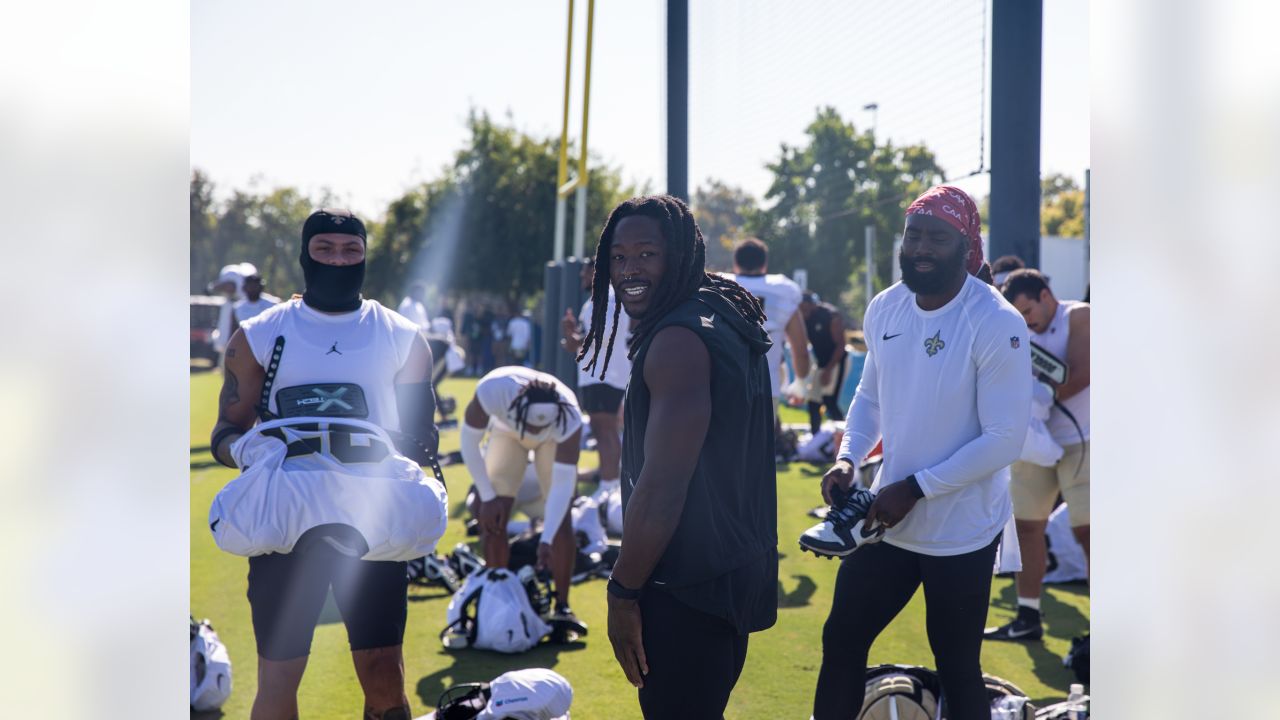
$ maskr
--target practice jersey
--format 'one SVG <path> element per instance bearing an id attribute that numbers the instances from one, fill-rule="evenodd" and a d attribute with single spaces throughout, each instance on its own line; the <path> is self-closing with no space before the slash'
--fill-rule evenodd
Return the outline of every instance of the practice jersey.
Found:
<path id="1" fill-rule="evenodd" d="M 610 285 L 609 292 L 605 331 L 599 358 L 593 372 L 589 373 L 584 369 L 591 359 L 590 354 L 578 364 L 578 384 L 579 388 L 589 385 L 602 383 L 624 391 L 629 380 L 632 364 L 628 356 L 627 340 L 631 332 L 631 318 L 624 310 L 618 313 L 616 334 L 606 373 L 602 377 L 600 372 L 605 363 L 605 355 L 608 345 L 608 339 L 614 328 L 614 307 L 616 299 L 614 289 Z M 584 304 L 580 313 L 579 320 L 583 327 L 590 327 L 594 306 L 592 298 L 588 298 Z"/>
<path id="2" fill-rule="evenodd" d="M 1087 385 L 1082 391 L 1059 403 L 1069 411 L 1079 425 L 1079 430 L 1065 414 L 1060 407 L 1055 406 L 1051 409 L 1046 425 L 1052 438 L 1061 445 L 1066 446 L 1077 444 L 1090 439 L 1090 389 Z M 1070 333 L 1069 314 L 1073 308 L 1085 304 L 1068 301 L 1060 303 L 1045 333 L 1033 333 L 1030 339 L 1061 360 L 1066 361 Z"/>
<path id="3" fill-rule="evenodd" d="M 1025 379 L 1031 368 L 1027 325 L 1019 313 L 993 288 L 970 275 L 956 297 L 937 310 L 927 311 L 917 306 L 916 295 L 900 282 L 874 297 L 865 316 L 864 330 L 868 347 L 862 377 L 850 409 L 839 457 L 859 461 L 883 437 L 883 463 L 871 490 L 875 491 L 914 474 L 925 495 L 899 524 L 887 531 L 884 542 L 928 555 L 953 555 L 975 551 L 993 542 L 1012 513 L 1007 478 L 999 472 L 1018 458 L 1027 431 L 1032 387 Z"/>
<path id="4" fill-rule="evenodd" d="M 555 376 L 520 366 L 508 366 L 495 369 L 480 379 L 475 391 L 475 399 L 490 418 L 489 432 L 504 432 L 520 438 L 520 434 L 516 429 L 515 411 L 510 406 L 523 389 L 535 380 L 554 384 L 561 400 L 566 403 L 566 416 L 563 423 L 553 423 L 539 433 L 525 433 L 521 440 L 528 445 L 540 444 L 549 440 L 560 443 L 572 436 L 582 425 L 582 417 L 575 394 Z"/>
<path id="5" fill-rule="evenodd" d="M 442 482 L 425 474 L 417 463 L 397 453 L 391 438 L 373 423 L 355 419 L 298 419 L 281 419 L 259 424 L 231 445 L 231 455 L 243 472 L 220 490 L 210 508 L 209 523 L 216 545 L 228 553 L 245 556 L 292 552 L 307 533 L 315 528 L 340 525 L 354 529 L 368 547 L 359 556 L 368 561 L 407 561 L 433 552 L 448 520 L 448 495 Z"/>
<path id="6" fill-rule="evenodd" d="M 788 322 L 797 310 L 801 301 L 803 292 L 793 280 L 782 274 L 770 274 L 754 276 L 730 274 L 723 275 L 738 283 L 759 300 L 767 317 L 763 324 L 772 344 L 767 356 L 769 365 L 772 394 L 776 398 L 780 395 L 781 383 L 778 370 L 783 361 L 783 347 L 786 340 L 785 329 Z"/>
<path id="7" fill-rule="evenodd" d="M 313 416 L 361 418 L 390 430 L 400 430 L 394 385 L 395 377 L 408 358 L 414 340 L 420 335 L 416 324 L 372 300 L 364 300 L 356 311 L 333 315 L 320 313 L 297 298 L 279 304 L 241 326 L 256 361 L 266 370 L 269 366 L 277 337 L 284 336 L 285 343 L 271 391 L 270 410 L 281 417 Z"/>
<path id="8" fill-rule="evenodd" d="M 264 293 L 259 296 L 258 301 L 251 301 L 247 299 L 239 301 L 234 304 L 233 310 L 235 319 L 238 323 L 242 324 L 264 312 L 280 302 L 280 298 Z"/>

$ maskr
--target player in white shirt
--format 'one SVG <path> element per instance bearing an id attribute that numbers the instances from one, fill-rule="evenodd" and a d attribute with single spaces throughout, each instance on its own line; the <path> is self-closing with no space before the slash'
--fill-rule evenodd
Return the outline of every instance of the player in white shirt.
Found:
<path id="1" fill-rule="evenodd" d="M 606 369 L 603 364 L 591 371 L 586 370 L 587 361 L 578 361 L 578 392 L 582 409 L 590 417 L 591 431 L 596 440 L 599 457 L 599 487 L 593 497 L 602 502 L 609 493 L 621 491 L 620 471 L 621 457 L 620 412 L 633 364 L 624 352 L 612 354 Z M 576 319 L 567 308 L 561 323 L 562 337 L 561 346 L 576 358 L 580 350 L 586 333 L 585 329 L 591 326 L 595 305 L 589 295 Z M 618 308 L 616 294 L 610 284 L 606 309 L 608 332 L 625 345 L 631 333 L 631 317 L 624 312 L 613 312 Z M 588 258 L 584 263 L 581 276 L 583 290 L 590 292 L 593 283 L 595 258 Z"/>
<path id="2" fill-rule="evenodd" d="M 1018 614 L 1010 623 L 987 630 L 987 640 L 1040 640 L 1043 636 L 1040 607 L 1043 579 L 1047 568 L 1046 527 L 1059 493 L 1066 504 L 1072 531 L 1088 559 L 1089 545 L 1089 473 L 1090 381 L 1089 338 L 1090 305 L 1082 302 L 1058 301 L 1049 287 L 1047 278 L 1035 269 L 1016 269 L 1009 274 L 1001 292 L 1022 314 L 1031 333 L 1031 340 L 1069 366 L 1066 382 L 1053 388 L 1053 403 L 1046 426 L 1054 442 L 1061 446 L 1064 454 L 1051 468 L 1025 462 L 1013 464 L 1011 488 L 1014 515 L 1022 559 L 1022 570 L 1016 575 Z"/>
<path id="3" fill-rule="evenodd" d="M 224 266 L 221 270 L 218 279 L 209 286 L 209 292 L 225 297 L 227 301 L 221 306 L 217 324 L 212 335 L 212 341 L 217 352 L 224 353 L 235 328 L 234 306 L 245 298 L 243 287 L 245 278 L 258 273 L 253 263 L 243 262 Z"/>
<path id="4" fill-rule="evenodd" d="M 867 654 L 875 639 L 923 584 L 927 609 L 928 637 L 953 720 L 991 717 L 979 660 L 997 544 L 1010 515 L 1009 491 L 1002 472 L 1021 452 L 1030 413 L 1030 359 L 1026 323 L 998 291 L 969 274 L 981 266 L 980 221 L 975 203 L 960 189 L 939 185 L 909 205 L 899 260 L 904 279 L 873 298 L 863 323 L 869 351 L 837 461 L 822 479 L 823 496 L 834 504 L 826 522 L 805 534 L 801 546 L 824 554 L 847 555 L 838 572 L 832 607 L 823 632 L 823 659 L 814 702 L 814 719 L 825 720 L 853 717 L 861 706 Z M 866 527 L 886 527 L 883 542 L 855 545 L 847 530 L 857 518 L 847 503 L 856 465 L 882 437 L 884 460 L 872 489 L 876 494 L 865 514 Z M 840 543 L 857 549 L 842 553 Z"/>
<path id="5" fill-rule="evenodd" d="M 782 393 L 783 351 L 784 339 L 789 346 L 796 378 L 802 381 L 808 376 L 810 368 L 807 334 L 803 317 L 799 310 L 803 292 L 796 283 L 785 275 L 768 273 L 768 248 L 759 239 L 749 238 L 736 245 L 734 252 L 734 273 L 724 275 L 745 288 L 759 300 L 767 316 L 764 325 L 772 343 L 768 356 L 772 394 L 776 401 Z"/>
<path id="6" fill-rule="evenodd" d="M 553 620 L 576 620 L 567 602 L 576 552 L 569 515 L 576 484 L 582 420 L 576 399 L 570 389 L 552 375 L 520 366 L 506 366 L 493 370 L 480 379 L 460 427 L 461 454 L 481 500 L 479 523 L 486 565 L 506 568 L 509 558 L 507 525 L 527 467 L 531 450 L 545 504 L 544 522 L 537 554 L 537 570 L 551 568 L 556 598 Z M 481 440 L 488 434 L 487 447 L 482 451 Z"/>
<path id="7" fill-rule="evenodd" d="M 529 311 L 525 310 L 519 314 L 514 314 L 508 321 L 506 328 L 512 363 L 528 366 L 529 362 L 532 336 L 532 323 L 529 316 Z"/>
<path id="8" fill-rule="evenodd" d="M 406 296 L 402 300 L 398 307 L 399 314 L 407 318 L 418 326 L 423 333 L 431 330 L 431 321 L 425 308 L 426 286 L 422 281 L 414 281 L 410 285 Z"/>
<path id="9" fill-rule="evenodd" d="M 243 288 L 244 299 L 234 303 L 232 317 L 232 333 L 247 321 L 269 309 L 280 302 L 280 298 L 263 292 L 263 282 L 260 274 L 254 273 L 244 279 Z"/>
<path id="10" fill-rule="evenodd" d="M 400 453 L 423 465 L 432 461 L 438 441 L 429 373 L 433 361 L 425 341 L 412 322 L 360 294 L 365 268 L 366 233 L 362 222 L 347 210 L 326 209 L 313 212 L 303 225 L 300 259 L 306 284 L 304 295 L 277 305 L 247 322 L 233 335 L 227 349 L 218 420 L 209 443 L 217 461 L 234 468 L 230 446 L 261 417 L 322 416 L 360 418 L 385 428 Z M 248 595 L 258 653 L 258 684 L 251 719 L 298 717 L 297 694 L 310 651 L 312 635 L 330 589 L 346 627 L 354 665 L 365 696 L 365 717 L 386 720 L 411 717 L 404 685 L 402 644 L 407 613 L 407 563 L 370 561 L 349 557 L 321 542 L 286 554 L 270 553 L 249 558 Z M 303 443 L 299 451 L 326 452 L 338 438 L 330 436 L 315 447 Z M 268 377 L 272 388 L 263 408 L 258 406 Z"/>

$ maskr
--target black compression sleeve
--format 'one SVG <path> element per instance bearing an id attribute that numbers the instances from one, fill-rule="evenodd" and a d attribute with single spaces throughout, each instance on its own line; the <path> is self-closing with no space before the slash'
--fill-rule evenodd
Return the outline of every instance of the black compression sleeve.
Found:
<path id="1" fill-rule="evenodd" d="M 234 463 L 230 464 L 226 463 L 218 453 L 218 447 L 232 435 L 243 435 L 245 431 L 237 427 L 224 427 L 215 434 L 212 439 L 210 451 L 216 461 L 228 467 L 237 468 Z M 228 456 L 230 456 L 230 450 L 228 447 Z"/>
<path id="2" fill-rule="evenodd" d="M 405 456 L 425 465 L 438 451 L 439 433 L 434 421 L 436 410 L 434 391 L 430 382 L 396 384 L 397 409 L 400 421 L 400 433 L 412 440 L 413 447 L 397 447 Z M 401 444 L 397 438 L 397 446 Z"/>

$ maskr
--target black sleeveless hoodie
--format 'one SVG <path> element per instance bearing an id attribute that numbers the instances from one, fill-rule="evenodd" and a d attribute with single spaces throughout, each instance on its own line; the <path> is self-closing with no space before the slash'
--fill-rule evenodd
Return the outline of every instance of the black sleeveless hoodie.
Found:
<path id="1" fill-rule="evenodd" d="M 731 303 L 710 287 L 703 287 L 659 321 L 636 354 L 624 405 L 625 425 L 622 459 L 622 495 L 624 510 L 645 463 L 644 451 L 650 396 L 642 373 L 651 341 L 663 327 L 682 326 L 694 332 L 706 346 L 711 360 L 711 419 L 682 510 L 678 526 L 646 585 L 646 591 L 664 590 L 691 607 L 727 620 L 740 634 L 766 629 L 776 622 L 778 562 L 773 404 L 766 355 L 771 343 L 763 328 L 746 320 Z"/>

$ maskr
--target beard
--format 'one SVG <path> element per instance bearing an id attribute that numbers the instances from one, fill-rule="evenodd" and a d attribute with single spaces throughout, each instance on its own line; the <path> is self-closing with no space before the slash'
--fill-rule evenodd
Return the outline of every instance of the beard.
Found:
<path id="1" fill-rule="evenodd" d="M 935 295 L 943 292 L 950 283 L 954 282 L 957 276 L 964 273 L 965 256 L 957 252 L 947 259 L 933 257 L 934 270 L 922 272 L 916 270 L 912 260 L 908 260 L 900 251 L 898 258 L 899 265 L 903 282 L 912 292 L 921 295 Z"/>

